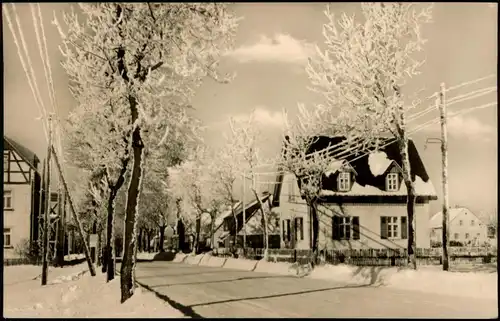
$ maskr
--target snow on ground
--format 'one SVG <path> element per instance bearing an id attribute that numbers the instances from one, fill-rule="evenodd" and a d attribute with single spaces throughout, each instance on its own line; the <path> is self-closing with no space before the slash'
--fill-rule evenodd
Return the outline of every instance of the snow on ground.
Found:
<path id="1" fill-rule="evenodd" d="M 308 277 L 318 279 L 326 279 L 349 283 L 350 284 L 364 284 L 369 283 L 375 285 L 381 285 L 396 288 L 432 293 L 487 299 L 497 299 L 497 273 L 473 271 L 469 272 L 446 272 L 441 270 L 442 266 L 420 266 L 417 271 L 406 268 L 388 267 L 360 267 L 344 265 L 326 265 L 315 268 Z"/>
<path id="2" fill-rule="evenodd" d="M 184 317 L 182 313 L 176 310 L 150 292 L 137 288 L 133 297 L 123 304 L 120 303 L 120 281 L 119 276 L 109 283 L 105 283 L 105 275 L 98 270 L 97 276 L 91 278 L 85 263 L 67 268 L 54 268 L 49 270 L 48 285 L 41 287 L 39 279 L 32 279 L 38 275 L 41 268 L 37 266 L 9 266 L 4 268 L 4 317 L 10 318 L 19 317 L 36 318 L 45 317 L 107 318 L 146 318 L 150 317 L 165 318 L 177 318 Z"/>

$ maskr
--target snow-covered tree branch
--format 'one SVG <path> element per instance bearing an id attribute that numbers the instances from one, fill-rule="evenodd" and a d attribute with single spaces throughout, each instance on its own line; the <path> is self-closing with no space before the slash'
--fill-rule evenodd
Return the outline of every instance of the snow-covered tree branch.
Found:
<path id="1" fill-rule="evenodd" d="M 431 21 L 432 16 L 431 12 L 432 6 L 417 4 L 396 2 L 392 3 L 365 3 L 361 4 L 364 21 L 360 22 L 356 21 L 354 16 L 343 14 L 337 20 L 329 8 L 324 12 L 329 21 L 324 24 L 323 33 L 327 50 L 317 49 L 317 55 L 309 60 L 307 71 L 312 84 L 312 89 L 322 94 L 326 101 L 326 108 L 329 112 L 336 120 L 330 124 L 323 124 L 323 128 L 330 128 L 347 136 L 357 149 L 378 148 L 379 139 L 391 135 L 397 140 L 403 161 L 403 178 L 408 191 L 408 214 L 409 228 L 408 247 L 409 259 L 416 269 L 415 252 L 414 214 L 415 190 L 412 179 L 408 151 L 407 111 L 416 106 L 407 103 L 407 97 L 403 89 L 409 78 L 417 75 L 425 60 L 418 57 L 418 53 L 422 51 L 426 40 L 422 38 L 422 25 Z M 416 6 L 424 6 L 420 11 Z"/>
<path id="2" fill-rule="evenodd" d="M 133 272 L 135 262 L 137 206 L 139 201 L 143 171 L 143 162 L 149 150 L 163 143 L 168 139 L 168 132 L 177 127 L 196 90 L 207 75 L 223 83 L 232 77 L 219 77 L 217 70 L 219 58 L 222 52 L 230 48 L 238 20 L 227 9 L 227 4 L 209 3 L 83 3 L 79 6 L 85 20 L 81 22 L 78 14 L 72 11 L 62 17 L 68 29 L 65 33 L 59 22 L 53 19 L 63 40 L 61 51 L 65 59 L 62 64 L 70 79 L 72 93 L 81 109 L 89 108 L 104 113 L 119 125 L 116 129 L 130 145 L 131 171 L 126 207 L 125 248 L 121 270 L 122 303 L 131 297 L 134 289 Z"/>

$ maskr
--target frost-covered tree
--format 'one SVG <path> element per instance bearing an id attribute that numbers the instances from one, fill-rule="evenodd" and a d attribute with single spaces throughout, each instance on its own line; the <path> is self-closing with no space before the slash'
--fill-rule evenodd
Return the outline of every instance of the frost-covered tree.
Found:
<path id="1" fill-rule="evenodd" d="M 194 233 L 195 238 L 194 241 L 193 252 L 197 251 L 200 237 L 202 218 L 202 214 L 210 214 L 212 230 L 211 229 L 212 246 L 214 233 L 213 229 L 215 220 L 218 214 L 220 214 L 225 203 L 225 197 L 218 192 L 221 189 L 217 186 L 218 182 L 214 173 L 213 158 L 209 155 L 209 151 L 204 147 L 198 147 L 188 158 L 187 160 L 179 165 L 169 169 L 170 185 L 170 191 L 174 195 L 174 199 L 179 199 L 184 209 L 184 214 L 194 213 L 194 217 L 187 215 L 184 220 L 188 223 L 193 221 L 195 226 Z"/>
<path id="2" fill-rule="evenodd" d="M 317 138 L 321 133 L 321 129 L 318 125 L 325 115 L 323 109 L 319 108 L 312 112 L 307 109 L 304 105 L 298 105 L 299 112 L 294 122 L 291 123 L 286 112 L 284 114 L 284 140 L 282 152 L 278 162 L 279 166 L 279 170 L 294 174 L 299 184 L 301 196 L 304 198 L 307 205 L 311 210 L 312 226 L 312 242 L 311 246 L 312 252 L 311 263 L 313 268 L 317 261 L 319 243 L 320 219 L 321 212 L 318 209 L 318 203 L 321 199 L 322 182 L 322 178 L 325 172 L 329 170 L 334 162 L 331 157 L 330 153 L 318 152 L 313 149 Z"/>
<path id="3" fill-rule="evenodd" d="M 106 228 L 106 244 L 103 255 L 103 269 L 107 274 L 107 281 L 113 280 L 115 274 L 114 267 L 115 266 L 113 253 L 115 212 L 117 195 L 125 182 L 125 177 L 130 159 L 129 146 L 129 138 L 124 136 L 118 129 L 122 126 L 112 112 L 112 105 L 110 104 L 107 109 L 93 109 L 85 105 L 70 112 L 64 127 L 65 135 L 64 141 L 69 162 L 80 169 L 91 171 L 97 168 L 104 174 L 108 191 L 106 206 L 107 211 Z"/>
<path id="4" fill-rule="evenodd" d="M 196 89 L 207 75 L 221 82 L 228 80 L 219 78 L 217 72 L 218 60 L 222 52 L 228 48 L 239 20 L 229 13 L 226 4 L 212 3 L 83 3 L 80 6 L 81 16 L 73 11 L 64 15 L 67 32 L 55 21 L 63 40 L 62 53 L 64 57 L 63 66 L 69 76 L 71 90 L 81 109 L 85 106 L 106 112 L 120 124 L 116 130 L 129 139 L 131 159 L 131 171 L 125 215 L 125 249 L 121 269 L 121 298 L 123 303 L 133 295 L 136 240 L 137 207 L 139 199 L 145 149 L 152 149 L 166 141 L 172 126 L 176 126 L 177 113 L 188 105 Z"/>
<path id="5" fill-rule="evenodd" d="M 257 124 L 254 119 L 255 112 L 252 112 L 246 119 L 236 120 L 231 118 L 229 121 L 231 129 L 231 133 L 227 143 L 232 151 L 228 156 L 233 158 L 232 162 L 236 162 L 236 164 L 240 164 L 238 168 L 239 174 L 243 176 L 244 184 L 246 179 L 250 179 L 250 190 L 258 202 L 262 225 L 264 250 L 264 259 L 267 261 L 269 244 L 269 232 L 267 212 L 264 208 L 264 205 L 258 192 L 257 179 L 258 172 L 257 171 L 259 165 L 263 162 L 258 145 L 260 136 Z"/>
<path id="6" fill-rule="evenodd" d="M 322 26 L 327 50 L 317 49 L 317 55 L 310 59 L 307 69 L 314 90 L 322 94 L 326 100 L 326 105 L 331 108 L 332 114 L 338 119 L 330 127 L 351 138 L 355 138 L 358 146 L 378 148 L 378 140 L 390 134 L 397 141 L 402 158 L 402 165 L 404 182 L 408 192 L 407 207 L 409 231 L 408 243 L 409 263 L 416 269 L 414 220 L 415 188 L 412 178 L 408 152 L 408 136 L 407 123 L 408 111 L 419 103 L 408 101 L 409 95 L 402 90 L 408 79 L 419 74 L 419 69 L 425 61 L 418 57 L 417 53 L 423 50 L 422 25 L 431 21 L 431 13 L 432 5 L 418 9 L 422 4 L 403 3 L 399 2 L 389 3 L 377 3 L 362 3 L 362 22 L 356 21 L 354 16 L 343 15 L 337 20 L 328 7 L 325 13 L 329 21 Z"/>

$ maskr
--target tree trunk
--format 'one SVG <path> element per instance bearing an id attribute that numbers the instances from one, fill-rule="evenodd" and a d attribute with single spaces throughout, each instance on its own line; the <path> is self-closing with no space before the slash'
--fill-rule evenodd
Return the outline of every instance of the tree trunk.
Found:
<path id="1" fill-rule="evenodd" d="M 264 251 L 263 258 L 266 262 L 268 259 L 269 240 L 268 233 L 269 229 L 268 228 L 268 223 L 267 216 L 264 210 L 262 201 L 261 200 L 256 190 L 252 188 L 252 191 L 257 200 L 259 204 L 259 209 L 261 213 L 261 218 L 263 229 L 263 241 Z M 244 224 L 246 223 L 245 221 Z"/>
<path id="2" fill-rule="evenodd" d="M 164 237 L 166 226 L 164 223 L 161 227 L 160 225 L 159 234 L 159 252 L 164 252 Z"/>
<path id="3" fill-rule="evenodd" d="M 201 230 L 201 214 L 200 216 L 196 218 L 195 234 L 194 236 L 192 253 L 197 254 L 199 245 L 200 234 Z"/>
<path id="4" fill-rule="evenodd" d="M 414 213 L 416 196 L 414 184 L 411 178 L 411 171 L 409 159 L 408 146 L 408 140 L 405 136 L 404 139 L 399 140 L 400 151 L 402 158 L 403 176 L 405 185 L 408 193 L 407 197 L 408 233 L 408 263 L 413 269 L 417 269 L 416 260 L 415 253 L 416 255 L 416 235 L 414 227 L 415 227 L 415 217 Z"/>
<path id="5" fill-rule="evenodd" d="M 139 229 L 138 244 L 138 250 L 139 252 L 143 252 L 144 250 L 144 229 L 142 228 Z"/>
<path id="6" fill-rule="evenodd" d="M 143 173 L 142 162 L 144 155 L 144 146 L 141 137 L 141 129 L 137 122 L 138 116 L 137 101 L 135 97 L 129 95 L 129 102 L 131 109 L 132 123 L 135 127 L 132 134 L 132 143 L 133 159 L 132 170 L 127 198 L 125 221 L 125 231 L 124 235 L 125 241 L 125 246 L 121 269 L 121 302 L 123 303 L 133 295 L 134 291 L 134 282 L 135 256 L 137 249 L 136 243 L 137 215 L 138 215 L 137 208 L 139 200 L 142 177 Z"/>
<path id="7" fill-rule="evenodd" d="M 99 229 L 97 235 L 98 238 L 96 248 L 97 263 L 96 265 L 97 267 L 101 266 L 101 260 L 100 256 L 102 245 L 101 247 L 102 237 L 102 229 Z"/>
<path id="8" fill-rule="evenodd" d="M 151 233 L 152 235 L 151 231 L 148 231 L 147 236 L 147 249 L 148 253 L 151 253 Z"/>
<path id="9" fill-rule="evenodd" d="M 113 280 L 115 275 L 115 257 L 114 244 L 115 240 L 114 229 L 114 216 L 116 197 L 118 192 L 118 188 L 122 186 L 124 179 L 124 175 L 119 177 L 119 178 L 114 188 L 110 188 L 110 192 L 108 200 L 107 213 L 106 238 L 105 254 L 104 261 L 105 261 L 107 277 L 106 278 L 107 282 Z"/>
<path id="10" fill-rule="evenodd" d="M 215 234 L 214 236 L 215 230 L 215 222 L 216 216 L 213 212 L 211 215 L 210 233 L 211 237 L 211 238 L 210 242 L 212 250 L 215 249 Z"/>
<path id="11" fill-rule="evenodd" d="M 316 200 L 311 200 L 307 203 L 309 203 L 309 207 L 311 208 L 312 228 L 312 251 L 311 264 L 313 268 L 315 266 L 317 262 L 319 242 L 319 221 Z"/>
<path id="12" fill-rule="evenodd" d="M 232 205 L 232 213 L 234 221 L 235 227 L 235 231 L 233 241 L 233 245 L 236 249 L 237 244 L 238 226 L 238 222 L 236 214 L 234 209 L 234 205 Z M 231 232 L 231 228 L 229 231 Z"/>

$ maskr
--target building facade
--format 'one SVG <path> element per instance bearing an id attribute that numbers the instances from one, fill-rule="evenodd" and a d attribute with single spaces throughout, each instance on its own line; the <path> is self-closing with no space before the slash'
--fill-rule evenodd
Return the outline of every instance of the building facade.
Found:
<path id="1" fill-rule="evenodd" d="M 449 217 L 448 240 L 452 245 L 463 246 L 471 245 L 478 246 L 482 245 L 489 241 L 488 236 L 488 226 L 481 219 L 468 209 L 464 207 L 458 208 L 450 208 L 448 212 Z M 441 244 L 442 240 L 442 212 L 439 212 L 432 216 L 429 222 L 430 233 L 430 237 L 433 243 Z"/>
<path id="2" fill-rule="evenodd" d="M 396 144 L 390 144 L 381 150 L 362 157 L 351 156 L 339 162 L 332 158 L 332 167 L 322 177 L 322 188 L 317 208 L 319 220 L 319 250 L 346 249 L 407 248 L 408 236 L 408 223 L 406 199 L 407 191 L 403 179 L 399 152 Z M 301 195 L 299 181 L 292 173 L 278 175 L 274 195 L 274 205 L 281 216 L 281 234 L 283 246 L 288 248 L 309 249 L 312 245 L 312 213 Z M 410 141 L 409 155 L 413 174 L 412 177 L 416 191 L 415 217 L 416 245 L 420 248 L 430 248 L 429 227 L 430 201 L 437 199 L 434 188 L 427 174 L 414 144 Z M 329 144 L 334 145 L 340 142 L 342 138 L 322 137 L 316 150 L 321 150 Z"/>
<path id="3" fill-rule="evenodd" d="M 3 197 L 4 239 L 4 258 L 17 257 L 16 247 L 26 240 L 32 242 L 38 240 L 38 218 L 40 206 L 40 193 L 41 179 L 38 168 L 39 160 L 35 154 L 23 146 L 9 138 L 4 136 L 4 161 L 3 166 L 4 170 Z"/>

